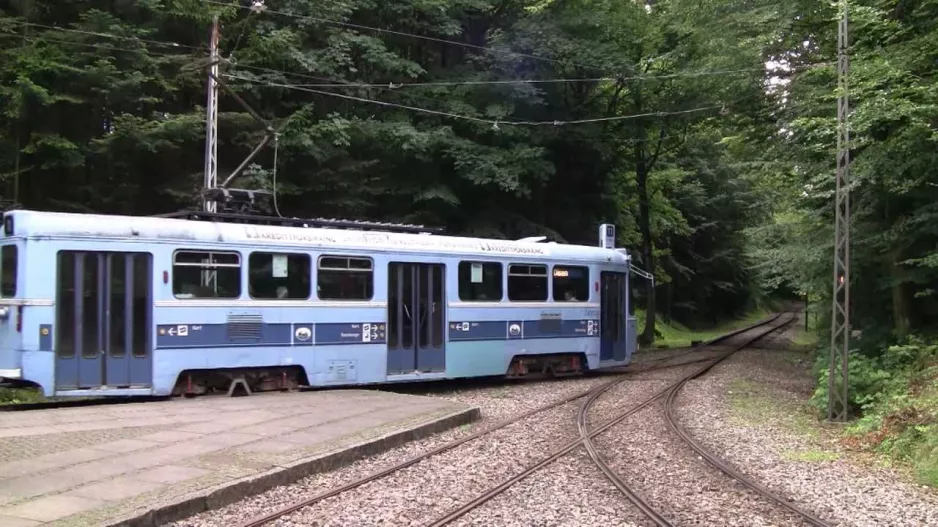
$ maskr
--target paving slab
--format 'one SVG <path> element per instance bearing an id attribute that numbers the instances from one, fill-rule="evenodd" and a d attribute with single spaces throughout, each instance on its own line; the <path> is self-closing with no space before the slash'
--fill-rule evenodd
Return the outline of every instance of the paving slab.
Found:
<path id="1" fill-rule="evenodd" d="M 210 397 L 101 406 L 39 410 L 0 415 L 0 526 L 73 527 L 83 525 L 150 527 L 183 518 L 297 480 L 314 473 L 331 470 L 364 457 L 480 418 L 479 409 L 441 399 L 369 390 L 338 390 L 297 393 L 258 394 L 240 398 Z"/>

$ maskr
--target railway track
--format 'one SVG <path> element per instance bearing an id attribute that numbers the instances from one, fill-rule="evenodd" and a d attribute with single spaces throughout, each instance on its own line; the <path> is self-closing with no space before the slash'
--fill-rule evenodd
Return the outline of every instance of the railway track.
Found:
<path id="1" fill-rule="evenodd" d="M 592 395 L 600 390 L 605 391 L 627 379 L 629 374 L 673 368 L 709 361 L 713 358 L 692 358 L 688 360 L 679 360 L 704 348 L 708 342 L 680 353 L 646 361 L 636 368 L 632 365 L 617 370 L 603 371 L 603 375 L 614 375 L 616 378 L 590 390 L 583 391 L 517 415 L 471 434 L 447 443 L 425 453 L 413 457 L 366 476 L 295 502 L 265 514 L 250 519 L 237 527 L 259 527 L 332 497 L 337 496 L 405 469 L 429 458 L 443 453 L 486 435 L 533 416 Z"/>
<path id="2" fill-rule="evenodd" d="M 259 527 L 318 503 L 329 498 L 343 494 L 371 482 L 381 479 L 434 456 L 444 453 L 466 443 L 525 419 L 580 399 L 587 399 L 581 407 L 579 419 L 584 425 L 589 406 L 603 394 L 630 378 L 627 374 L 644 372 L 690 365 L 704 362 L 709 364 L 716 360 L 722 360 L 726 354 L 710 357 L 682 360 L 687 356 L 752 329 L 776 320 L 778 316 L 768 320 L 727 334 L 694 347 L 682 353 L 649 360 L 639 365 L 631 365 L 618 371 L 618 377 L 595 388 L 575 394 L 528 411 L 469 435 L 366 476 L 297 501 L 242 523 L 238 527 Z M 433 526 L 446 525 L 493 498 L 519 481 L 586 443 L 582 437 L 565 444 L 548 457 L 529 467 L 524 471 L 432 523 Z M 668 395 L 671 385 L 638 405 L 592 431 L 585 431 L 585 437 L 594 437 L 658 400 Z M 586 449 L 593 448 L 590 442 Z"/>
<path id="3" fill-rule="evenodd" d="M 161 402 L 170 401 L 174 398 L 170 396 L 129 396 L 125 397 L 95 397 L 45 401 L 25 403 L 0 404 L 0 412 L 24 412 L 42 410 L 130 404 L 148 402 Z M 689 351 L 685 351 L 666 356 L 633 363 L 627 366 L 596 373 L 598 375 L 620 375 L 626 373 L 634 373 L 666 367 L 673 367 L 701 362 L 709 359 L 703 358 L 693 359 L 689 361 L 664 364 L 668 361 L 674 361 L 690 354 L 696 347 Z M 440 380 L 440 384 L 434 386 L 400 385 L 377 386 L 373 389 L 393 391 L 400 393 L 442 392 L 454 389 L 452 385 Z M 489 379 L 466 381 L 461 379 L 456 386 L 473 387 L 493 386 L 507 383 L 504 378 L 493 377 Z M 227 397 L 224 395 L 208 395 L 202 397 Z M 530 379 L 530 381 L 542 381 L 546 379 Z M 354 386 L 347 389 L 361 389 L 361 387 Z"/>
<path id="4" fill-rule="evenodd" d="M 690 381 L 703 375 L 712 368 L 738 351 L 745 348 L 790 324 L 796 318 L 792 316 L 781 323 L 762 332 L 727 351 L 701 368 L 681 379 L 653 397 L 655 400 L 665 395 L 665 406 L 666 418 L 670 429 L 711 465 L 743 484 L 761 496 L 773 502 L 798 516 L 809 524 L 818 527 L 827 527 L 830 525 L 812 514 L 792 504 L 786 499 L 746 476 L 724 461 L 706 450 L 678 421 L 675 414 L 675 401 L 682 388 Z M 584 446 L 590 458 L 611 483 L 625 496 L 655 525 L 661 527 L 669 527 L 673 525 L 660 511 L 618 475 L 598 452 L 592 440 L 596 433 L 590 431 L 587 420 L 589 410 L 602 394 L 610 390 L 612 386 L 603 385 L 585 400 L 578 411 L 578 429 Z M 767 324 L 777 319 L 780 315 L 762 324 Z M 635 408 L 626 413 L 632 415 Z"/>
<path id="5" fill-rule="evenodd" d="M 649 518 L 658 525 L 667 526 L 671 525 L 657 510 L 643 499 L 612 470 L 599 455 L 591 441 L 595 437 L 670 394 L 675 387 L 702 374 L 713 366 L 754 341 L 779 329 L 781 325 L 765 332 L 741 345 L 712 359 L 702 368 L 676 382 L 594 429 L 590 430 L 586 424 L 586 416 L 593 403 L 604 393 L 626 379 L 620 379 L 600 386 L 590 391 L 578 412 L 578 426 L 580 433 L 580 438 L 565 444 L 552 454 L 518 474 L 430 524 L 433 527 L 440 527 L 456 520 L 474 509 L 496 497 L 513 485 L 580 447 L 584 446 L 592 459 L 607 478 Z M 714 345 L 777 320 L 781 315 L 772 318 L 703 343 L 695 350 Z"/>
<path id="6" fill-rule="evenodd" d="M 130 396 L 126 397 L 115 397 L 66 400 L 44 401 L 28 403 L 17 403 L 0 405 L 0 412 L 17 412 L 67 408 L 74 408 L 94 406 L 117 405 L 145 402 L 153 402 L 169 400 L 169 397 L 159 396 Z"/>
<path id="7" fill-rule="evenodd" d="M 703 375 L 719 362 L 733 354 L 729 353 L 725 357 L 702 369 L 694 375 L 684 378 L 670 389 L 665 404 L 665 415 L 668 427 L 699 455 L 715 468 L 749 488 L 759 495 L 773 502 L 798 516 L 809 524 L 818 527 L 828 527 L 831 525 L 815 515 L 796 506 L 787 499 L 750 478 L 722 459 L 708 451 L 697 439 L 692 436 L 676 417 L 675 406 L 676 398 L 687 382 Z M 797 318 L 793 316 L 772 331 L 760 336 L 756 341 L 790 323 Z"/>

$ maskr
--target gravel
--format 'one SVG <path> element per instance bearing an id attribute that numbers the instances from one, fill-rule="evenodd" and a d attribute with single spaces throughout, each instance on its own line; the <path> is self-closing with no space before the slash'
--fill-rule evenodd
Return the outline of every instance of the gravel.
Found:
<path id="1" fill-rule="evenodd" d="M 835 525 L 866 526 L 913 526 L 938 525 L 938 493 L 910 482 L 907 477 L 895 471 L 869 466 L 836 445 L 836 430 L 827 428 L 804 412 L 803 404 L 810 396 L 814 383 L 809 374 L 810 362 L 807 356 L 799 352 L 771 351 L 789 339 L 790 330 L 761 345 L 762 351 L 746 350 L 717 366 L 705 377 L 688 383 L 677 402 L 681 422 L 713 453 L 725 459 L 754 479 Z"/>
<path id="2" fill-rule="evenodd" d="M 597 450 L 603 454 L 612 469 L 618 473 L 648 502 L 675 525 L 733 525 L 744 526 L 767 525 L 801 525 L 798 519 L 786 513 L 711 467 L 669 430 L 664 417 L 664 402 L 660 402 L 640 412 L 627 422 L 617 426 L 594 440 Z M 666 387 L 663 382 L 658 389 Z"/>
<path id="3" fill-rule="evenodd" d="M 862 468 L 846 461 L 800 462 L 786 458 L 786 453 L 817 448 L 818 438 L 806 439 L 790 432 L 783 424 L 770 420 L 749 426 L 732 417 L 727 396 L 743 376 L 773 384 L 779 391 L 766 413 L 777 415 L 783 399 L 802 400 L 811 387 L 810 379 L 779 367 L 780 349 L 788 338 L 776 332 L 762 346 L 769 351 L 742 352 L 712 370 L 703 379 L 689 383 L 678 399 L 678 416 L 714 453 L 728 459 L 759 481 L 826 519 L 845 525 L 938 525 L 938 497 L 887 471 Z M 272 524 L 281 526 L 308 525 L 318 526 L 367 525 L 398 526 L 427 524 L 550 454 L 562 444 L 578 437 L 575 421 L 580 399 L 499 430 L 377 481 L 303 509 Z M 667 428 L 663 399 L 594 439 L 597 449 L 617 472 L 676 525 L 802 525 L 801 520 L 709 466 Z M 227 526 L 375 472 L 511 417 L 614 379 L 609 376 L 533 382 L 514 382 L 415 393 L 479 406 L 483 415 L 482 421 L 421 440 L 328 473 L 318 474 L 231 505 L 171 524 L 180 527 Z M 603 477 L 581 447 L 513 486 L 500 495 L 455 521 L 454 525 L 512 526 L 517 525 L 612 526 L 649 525 L 648 521 Z M 701 363 L 631 375 L 595 402 L 588 419 L 593 427 L 660 391 Z M 644 360 L 677 353 L 669 352 L 638 357 Z"/>
<path id="4" fill-rule="evenodd" d="M 479 494 L 485 486 L 505 479 L 541 457 L 558 443 L 576 438 L 574 421 L 578 400 L 514 424 L 387 477 L 298 512 L 274 525 L 357 525 L 361 524 L 408 525 L 416 521 L 425 522 L 452 509 L 458 500 Z M 554 381 L 511 383 L 493 386 L 469 388 L 451 392 L 431 392 L 423 395 L 444 398 L 480 407 L 483 418 L 478 422 L 411 443 L 331 472 L 311 476 L 288 486 L 282 486 L 213 511 L 209 511 L 168 525 L 197 527 L 229 526 L 297 500 L 367 475 L 506 419 L 609 381 L 610 375 Z"/>
<path id="5" fill-rule="evenodd" d="M 488 503 L 471 511 L 455 522 L 454 526 L 484 525 L 512 526 L 519 525 L 614 526 L 645 525 L 644 516 L 620 494 L 593 464 L 583 449 L 579 448 L 511 487 Z M 684 367 L 650 372 L 627 380 L 608 391 L 593 406 L 588 418 L 597 425 L 608 420 L 653 395 L 695 367 Z M 575 410 L 566 424 L 576 437 Z M 628 426 L 637 415 L 599 437 L 612 433 L 618 428 Z M 539 458 L 545 458 L 550 451 L 544 451 Z M 653 376 L 666 378 L 665 380 L 649 378 Z"/>

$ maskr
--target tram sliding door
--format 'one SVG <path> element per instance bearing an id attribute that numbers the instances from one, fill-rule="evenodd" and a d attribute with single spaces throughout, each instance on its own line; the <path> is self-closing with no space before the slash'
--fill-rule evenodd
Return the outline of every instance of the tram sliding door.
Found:
<path id="1" fill-rule="evenodd" d="M 626 325 L 626 312 L 627 278 L 624 272 L 609 272 L 603 271 L 600 276 L 601 305 L 600 322 L 600 360 L 605 361 L 609 360 L 622 361 L 626 359 L 627 353 Z"/>
<path id="2" fill-rule="evenodd" d="M 151 347 L 152 295 L 152 259 L 150 253 L 62 251 L 58 255 L 58 271 L 55 325 L 53 329 L 56 359 L 56 389 L 65 389 L 149 387 L 152 381 Z"/>
<path id="3" fill-rule="evenodd" d="M 392 375 L 419 372 L 441 372 L 445 370 L 445 267 L 441 264 L 409 263 L 392 262 L 388 266 L 388 331 L 387 374 Z"/>

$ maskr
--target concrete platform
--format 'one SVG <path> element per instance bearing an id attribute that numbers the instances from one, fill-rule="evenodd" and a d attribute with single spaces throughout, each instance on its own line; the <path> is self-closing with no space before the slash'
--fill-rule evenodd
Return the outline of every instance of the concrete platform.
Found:
<path id="1" fill-rule="evenodd" d="M 0 527 L 104 525 L 151 526 L 183 518 L 298 479 L 312 473 L 328 470 L 421 437 L 476 420 L 480 410 L 437 398 L 361 390 L 339 390 L 318 392 L 261 394 L 240 398 L 216 397 L 0 414 Z"/>

